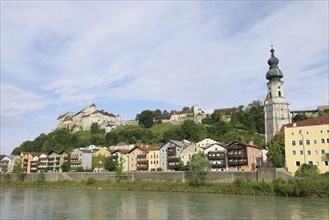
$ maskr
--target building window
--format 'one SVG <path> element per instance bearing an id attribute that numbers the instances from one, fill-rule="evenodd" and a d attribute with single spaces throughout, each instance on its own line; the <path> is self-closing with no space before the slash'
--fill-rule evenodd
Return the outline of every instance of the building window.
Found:
<path id="1" fill-rule="evenodd" d="M 294 150 L 292 151 L 293 155 L 296 155 L 296 151 Z"/>
<path id="2" fill-rule="evenodd" d="M 325 139 L 321 139 L 321 143 L 325 143 Z"/>
<path id="3" fill-rule="evenodd" d="M 308 155 L 311 155 L 311 151 L 309 149 L 307 152 Z"/>
<path id="4" fill-rule="evenodd" d="M 300 166 L 300 161 L 296 161 L 296 166 Z"/>
<path id="5" fill-rule="evenodd" d="M 318 154 L 318 150 L 316 150 L 314 152 L 316 156 Z"/>
<path id="6" fill-rule="evenodd" d="M 292 132 L 292 135 L 294 135 L 294 132 Z"/>
<path id="7" fill-rule="evenodd" d="M 281 91 L 278 91 L 278 96 L 281 97 Z"/>
<path id="8" fill-rule="evenodd" d="M 319 166 L 319 162 L 316 162 L 316 166 Z"/>
<path id="9" fill-rule="evenodd" d="M 295 146 L 296 144 L 296 142 L 294 141 L 292 141 L 292 146 Z"/>
<path id="10" fill-rule="evenodd" d="M 321 154 L 325 154 L 325 150 L 323 148 L 321 151 Z"/>
<path id="11" fill-rule="evenodd" d="M 327 166 L 328 166 L 328 161 L 324 161 L 324 165 Z"/>
<path id="12" fill-rule="evenodd" d="M 303 141 L 301 140 L 299 140 L 299 145 L 303 145 Z"/>
<path id="13" fill-rule="evenodd" d="M 303 150 L 300 150 L 300 155 L 303 155 Z"/>
<path id="14" fill-rule="evenodd" d="M 323 133 L 323 130 L 320 130 L 320 133 Z"/>
<path id="15" fill-rule="evenodd" d="M 309 165 L 313 165 L 313 161 L 308 161 Z"/>
<path id="16" fill-rule="evenodd" d="M 327 138 L 327 143 L 329 143 L 329 138 Z"/>
<path id="17" fill-rule="evenodd" d="M 306 145 L 310 145 L 310 140 L 306 140 Z"/>
<path id="18" fill-rule="evenodd" d="M 314 144 L 317 144 L 317 140 L 314 140 Z"/>

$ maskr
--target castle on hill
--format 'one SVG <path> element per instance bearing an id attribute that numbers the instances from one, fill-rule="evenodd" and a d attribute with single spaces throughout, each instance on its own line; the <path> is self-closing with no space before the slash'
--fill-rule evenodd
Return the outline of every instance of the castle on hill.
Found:
<path id="1" fill-rule="evenodd" d="M 77 113 L 72 112 L 68 112 L 62 115 L 57 118 L 57 125 L 55 129 L 61 128 L 65 128 L 69 129 L 74 132 L 85 130 L 90 130 L 90 128 L 93 123 L 97 123 L 101 129 L 105 129 L 105 132 L 109 132 L 116 127 L 121 125 L 121 119 L 119 115 L 115 115 L 107 112 L 103 110 L 98 110 L 94 103 Z"/>

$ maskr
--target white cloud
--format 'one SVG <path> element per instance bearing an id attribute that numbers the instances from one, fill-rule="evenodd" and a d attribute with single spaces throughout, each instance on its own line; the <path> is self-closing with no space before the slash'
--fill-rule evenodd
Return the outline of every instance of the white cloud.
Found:
<path id="1" fill-rule="evenodd" d="M 284 75 L 286 97 L 292 109 L 311 108 L 328 103 L 328 71 L 328 2 L 161 2 L 51 2 L 3 2 L 1 9 L 1 92 L 2 100 L 1 117 L 18 116 L 25 113 L 51 106 L 54 112 L 64 109 L 71 112 L 71 106 L 84 106 L 94 101 L 119 100 L 127 100 L 154 101 L 179 106 L 189 106 L 196 104 L 209 111 L 215 108 L 245 105 L 256 99 L 263 99 L 266 92 L 266 81 L 265 76 L 268 66 L 266 62 L 269 57 L 270 44 L 273 43 Z M 125 112 L 127 108 L 134 114 L 138 113 L 133 106 L 122 106 Z"/>

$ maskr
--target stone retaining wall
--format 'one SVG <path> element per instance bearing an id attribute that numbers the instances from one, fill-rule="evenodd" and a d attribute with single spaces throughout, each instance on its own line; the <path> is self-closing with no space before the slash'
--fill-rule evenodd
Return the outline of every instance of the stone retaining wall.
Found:
<path id="1" fill-rule="evenodd" d="M 270 182 L 275 180 L 280 177 L 286 180 L 292 179 L 294 177 L 283 169 L 269 168 L 261 168 L 256 171 L 234 171 L 214 172 L 210 172 L 208 176 L 208 182 L 219 183 L 232 183 L 236 178 L 240 178 L 251 181 L 261 181 Z M 184 182 L 189 180 L 189 173 L 184 171 L 166 172 L 160 171 L 162 172 L 123 172 L 123 179 L 127 181 L 140 180 L 165 181 L 169 180 L 172 181 L 180 181 Z M 99 180 L 109 180 L 113 181 L 116 180 L 116 172 L 103 172 L 99 173 L 87 172 L 67 172 L 65 173 L 44 173 L 45 179 L 49 181 L 68 180 L 83 180 L 89 178 L 93 178 Z M 40 176 L 40 174 L 26 174 L 24 177 L 24 181 L 30 181 L 37 180 Z M 0 174 L 0 180 L 7 178 L 12 180 L 16 180 L 17 178 L 15 174 L 8 174 L 6 175 Z"/>

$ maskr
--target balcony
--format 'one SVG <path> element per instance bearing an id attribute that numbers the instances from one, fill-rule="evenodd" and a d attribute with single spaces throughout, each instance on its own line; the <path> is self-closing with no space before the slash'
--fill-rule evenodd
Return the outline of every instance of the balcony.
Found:
<path id="1" fill-rule="evenodd" d="M 71 164 L 81 164 L 83 162 L 80 161 L 76 161 L 78 160 L 72 161 L 71 159 Z"/>
<path id="2" fill-rule="evenodd" d="M 225 160 L 225 155 L 218 155 L 220 154 L 215 155 L 211 155 L 207 154 L 209 155 L 207 156 L 209 160 Z"/>
<path id="3" fill-rule="evenodd" d="M 55 159 L 52 157 L 48 157 L 48 161 L 53 161 Z"/>
<path id="4" fill-rule="evenodd" d="M 139 154 L 138 156 L 137 154 L 137 158 L 146 158 L 146 154 Z"/>
<path id="5" fill-rule="evenodd" d="M 137 166 L 137 170 L 148 170 L 148 166 Z"/>
<path id="6" fill-rule="evenodd" d="M 71 160 L 74 159 L 72 160 L 76 159 L 79 159 L 79 156 L 71 156 Z"/>
<path id="7" fill-rule="evenodd" d="M 176 165 L 168 165 L 168 169 L 171 170 L 177 170 L 178 169 L 178 165 L 174 164 Z"/>
<path id="8" fill-rule="evenodd" d="M 148 160 L 137 160 L 137 164 L 148 164 Z"/>
<path id="9" fill-rule="evenodd" d="M 226 168 L 226 165 L 224 164 L 211 164 L 211 167 L 214 168 Z"/>
<path id="10" fill-rule="evenodd" d="M 179 162 L 181 159 L 182 158 L 176 157 L 168 157 L 167 160 L 169 162 Z"/>
<path id="11" fill-rule="evenodd" d="M 236 161 L 232 162 L 228 162 L 228 165 L 231 166 L 241 166 L 249 164 L 246 162 L 248 161 Z"/>
<path id="12" fill-rule="evenodd" d="M 172 156 L 176 155 L 176 151 L 174 150 L 169 151 L 169 149 L 167 152 L 167 156 Z"/>
<path id="13" fill-rule="evenodd" d="M 231 158 L 245 158 L 248 156 L 245 154 L 228 154 L 228 156 L 226 157 Z"/>
<path id="14" fill-rule="evenodd" d="M 116 160 L 118 159 L 118 155 L 112 155 L 112 157 L 115 161 Z"/>
<path id="15" fill-rule="evenodd" d="M 54 161 L 48 161 L 49 166 L 50 165 L 53 165 L 54 163 Z"/>
<path id="16" fill-rule="evenodd" d="M 38 165 L 38 163 L 36 162 L 32 162 L 31 165 L 31 167 L 37 167 Z"/>
<path id="17" fill-rule="evenodd" d="M 62 158 L 65 160 L 68 160 L 68 157 L 67 156 Z"/>

